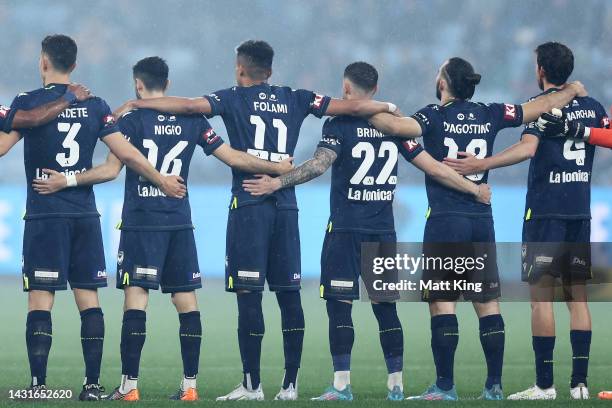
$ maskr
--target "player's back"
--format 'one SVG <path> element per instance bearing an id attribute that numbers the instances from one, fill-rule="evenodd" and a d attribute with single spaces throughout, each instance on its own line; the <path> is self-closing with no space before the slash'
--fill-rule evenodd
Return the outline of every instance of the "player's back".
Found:
<path id="1" fill-rule="evenodd" d="M 223 143 L 220 137 L 216 135 L 206 118 L 201 115 L 186 116 L 165 114 L 151 109 L 138 109 L 126 113 L 118 123 L 121 130 L 130 141 L 162 175 L 180 176 L 187 184 L 190 165 L 196 146 L 200 145 L 206 154 L 210 154 Z M 123 215 L 121 229 L 156 230 L 168 230 L 192 228 L 191 213 L 188 195 L 183 200 L 165 196 L 158 187 L 128 168 L 126 172 Z"/>
<path id="2" fill-rule="evenodd" d="M 94 149 L 98 139 L 117 131 L 108 105 L 102 99 L 95 97 L 82 102 L 75 103 L 60 114 L 57 118 L 42 126 L 21 131 L 24 142 L 24 159 L 28 194 L 25 219 L 60 216 L 69 217 L 98 216 L 92 186 L 80 186 L 60 191 L 51 195 L 40 195 L 33 190 L 31 182 L 35 179 L 47 178 L 42 169 L 50 169 L 66 174 L 75 174 L 91 169 Z M 65 93 L 67 84 L 50 84 L 42 88 L 18 95 L 13 102 L 12 108 L 28 110 L 57 99 Z"/>
<path id="3" fill-rule="evenodd" d="M 495 139 L 498 132 L 505 127 L 516 127 L 522 123 L 522 110 L 520 105 L 499 104 L 495 103 L 489 104 L 478 103 L 465 100 L 455 100 L 443 105 L 430 105 L 412 116 L 420 123 L 423 129 L 423 143 L 425 150 L 433 156 L 436 160 L 441 161 L 446 157 L 457 158 L 458 152 L 466 152 L 475 156 L 480 159 L 491 156 Z M 470 216 L 491 216 L 491 206 L 474 201 L 473 195 L 459 192 L 441 184 L 430 177 L 426 175 L 426 185 L 430 209 L 430 216 L 441 214 L 452 214 Z M 488 172 L 466 176 L 469 180 L 478 184 L 487 182 Z"/>
<path id="4" fill-rule="evenodd" d="M 542 137 L 541 131 L 532 122 L 525 126 L 524 134 L 532 134 L 539 138 L 539 143 L 535 154 L 530 163 L 528 179 L 528 189 L 526 203 L 526 218 L 590 218 L 590 182 L 595 150 L 595 146 L 579 141 L 562 137 L 554 138 Z M 590 97 L 577 97 L 562 109 L 569 121 L 579 121 L 587 127 L 609 127 L 609 120 L 603 106 L 597 101 Z M 552 88 L 539 95 L 557 91 Z"/>
<path id="5" fill-rule="evenodd" d="M 304 90 L 294 90 L 288 87 L 270 85 L 265 83 L 246 87 L 234 87 L 216 92 L 207 96 L 212 108 L 212 115 L 219 115 L 223 118 L 232 147 L 253 155 L 261 159 L 277 162 L 293 155 L 296 147 L 301 126 L 305 118 L 310 114 L 321 117 L 324 113 L 329 102 L 329 98 Z M 266 199 L 266 197 L 254 197 L 244 191 L 241 184 L 244 179 L 252 178 L 252 174 L 233 169 L 233 206 L 239 206 L 256 203 Z M 297 205 L 293 188 L 286 188 L 275 193 L 278 208 L 296 209 Z"/>
<path id="6" fill-rule="evenodd" d="M 362 118 L 346 116 L 339 116 L 326 121 L 323 128 L 323 136 L 319 146 L 333 150 L 338 155 L 332 166 L 332 174 L 330 200 L 330 231 L 350 231 L 366 233 L 390 233 L 395 231 L 392 205 L 397 182 L 398 152 L 410 160 L 423 150 L 415 140 L 402 143 L 396 139 L 390 138 L 376 129 L 366 120 Z"/>

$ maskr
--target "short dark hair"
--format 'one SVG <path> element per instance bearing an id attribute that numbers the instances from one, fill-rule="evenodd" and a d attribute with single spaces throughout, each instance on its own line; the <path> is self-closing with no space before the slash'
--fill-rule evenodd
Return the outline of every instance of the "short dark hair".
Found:
<path id="1" fill-rule="evenodd" d="M 470 99 L 474 94 L 476 85 L 480 83 L 481 78 L 480 74 L 475 73 L 473 66 L 467 61 L 459 57 L 454 57 L 449 59 L 443 70 L 443 74 L 445 75 L 451 92 L 454 97 L 461 99 Z"/>
<path id="2" fill-rule="evenodd" d="M 274 53 L 273 49 L 267 42 L 259 40 L 248 40 L 239 45 L 236 49 L 237 56 L 241 59 L 241 64 L 244 65 L 247 70 L 247 74 L 254 79 L 264 79 L 270 76 L 271 72 Z"/>
<path id="3" fill-rule="evenodd" d="M 133 77 L 140 79 L 148 90 L 165 90 L 167 83 L 169 71 L 169 68 L 165 60 L 157 56 L 153 56 L 139 60 L 133 67 Z"/>
<path id="4" fill-rule="evenodd" d="M 348 79 L 364 91 L 369 92 L 376 88 L 378 80 L 378 73 L 375 67 L 368 63 L 360 61 L 349 64 L 344 71 L 344 77 Z"/>
<path id="5" fill-rule="evenodd" d="M 544 69 L 545 74 L 547 81 L 555 85 L 562 85 L 566 83 L 574 68 L 574 57 L 572 52 L 566 45 L 556 42 L 547 42 L 538 46 L 535 50 L 538 66 Z"/>
<path id="6" fill-rule="evenodd" d="M 59 71 L 65 73 L 69 72 L 76 62 L 77 52 L 77 46 L 75 41 L 69 36 L 61 34 L 56 34 L 52 35 L 49 35 L 44 38 L 41 44 L 43 53 L 48 56 L 54 68 Z"/>

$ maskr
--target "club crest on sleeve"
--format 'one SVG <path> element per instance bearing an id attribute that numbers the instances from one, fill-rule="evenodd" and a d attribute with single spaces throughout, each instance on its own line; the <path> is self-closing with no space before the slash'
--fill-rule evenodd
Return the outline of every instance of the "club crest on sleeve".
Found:
<path id="1" fill-rule="evenodd" d="M 212 128 L 210 128 L 203 133 L 203 137 L 207 144 L 212 144 L 216 142 L 219 138 L 219 137 Z"/>
<path id="2" fill-rule="evenodd" d="M 113 125 L 115 121 L 113 116 L 111 115 L 106 115 L 105 117 L 104 115 L 103 122 L 105 126 L 108 126 Z"/>
<path id="3" fill-rule="evenodd" d="M 412 152 L 419 147 L 419 143 L 417 141 L 413 140 L 406 140 L 408 141 L 404 141 L 403 144 L 405 148 L 408 152 Z"/>
<path id="4" fill-rule="evenodd" d="M 318 109 L 320 108 L 324 98 L 324 96 L 320 94 L 315 94 L 315 97 L 313 102 L 313 106 Z"/>
<path id="5" fill-rule="evenodd" d="M 514 120 L 516 117 L 516 109 L 515 105 L 508 104 L 504 104 L 504 119 L 507 120 Z"/>
<path id="6" fill-rule="evenodd" d="M 3 105 L 0 105 L 0 118 L 6 118 L 10 110 L 10 108 Z"/>
<path id="7" fill-rule="evenodd" d="M 603 117 L 601 121 L 601 127 L 606 129 L 610 128 L 610 119 L 606 116 L 607 117 Z M 3 106 L 2 108 L 0 108 L 0 115 L 2 115 L 2 111 L 1 109 L 4 108 Z"/>

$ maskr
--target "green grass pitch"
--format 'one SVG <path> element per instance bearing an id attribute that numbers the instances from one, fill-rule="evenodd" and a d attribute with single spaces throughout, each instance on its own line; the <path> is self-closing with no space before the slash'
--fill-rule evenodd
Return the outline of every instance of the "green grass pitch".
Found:
<path id="1" fill-rule="evenodd" d="M 263 344 L 262 377 L 267 403 L 215 403 L 214 398 L 230 391 L 241 380 L 241 369 L 236 336 L 236 307 L 234 295 L 225 293 L 220 281 L 207 281 L 199 296 L 204 325 L 204 334 L 198 386 L 202 401 L 196 404 L 278 406 L 283 403 L 270 401 L 278 390 L 283 371 L 282 345 L 279 313 L 274 296 L 266 291 L 264 298 L 266 333 Z M 178 339 L 178 319 L 168 296 L 152 291 L 148 310 L 147 337 L 142 357 L 139 386 L 142 400 L 136 405 L 143 407 L 157 407 L 180 404 L 166 399 L 178 387 L 181 376 L 181 363 Z M 17 279 L 4 277 L 0 282 L 0 406 L 24 406 L 8 400 L 8 390 L 21 388 L 28 384 L 28 366 L 24 340 L 26 308 L 26 298 Z M 356 337 L 352 363 L 352 382 L 355 400 L 352 404 L 355 408 L 395 404 L 384 401 L 386 372 L 379 343 L 376 323 L 368 303 L 357 302 L 353 309 Z M 318 289 L 315 282 L 306 282 L 302 295 L 306 319 L 305 344 L 299 382 L 300 401 L 288 404 L 295 407 L 322 404 L 307 401 L 318 394 L 331 382 L 332 374 L 327 339 L 327 320 L 323 301 L 318 298 Z M 51 388 L 71 388 L 77 396 L 84 372 L 79 337 L 80 321 L 70 292 L 62 292 L 57 295 L 53 316 L 54 339 L 48 367 L 48 383 Z M 481 390 L 485 374 L 485 364 L 478 336 L 478 323 L 470 304 L 463 304 L 459 306 L 460 338 L 456 359 L 455 376 L 462 406 L 476 407 L 506 404 L 523 407 L 524 402 L 483 402 L 475 400 Z M 419 393 L 435 378 L 429 342 L 429 319 L 426 304 L 412 303 L 398 306 L 405 337 L 405 361 L 404 382 L 407 396 Z M 534 378 L 528 303 L 506 303 L 502 305 L 506 325 L 506 349 L 504 373 L 504 389 L 507 394 L 532 385 Z M 612 338 L 611 309 L 609 303 L 592 304 L 595 331 L 592 348 L 589 383 L 592 394 L 604 388 L 612 388 L 611 363 Z M 122 293 L 114 288 L 108 288 L 100 291 L 106 326 L 106 337 L 101 380 L 108 390 L 117 385 L 120 377 L 119 343 L 121 319 Z M 568 314 L 564 305 L 559 304 L 557 310 L 558 337 L 555 353 L 555 375 L 559 397 L 556 402 L 534 402 L 527 405 L 548 406 L 587 406 L 605 404 L 599 401 L 569 402 L 568 392 L 571 352 L 569 341 Z M 79 401 L 52 401 L 35 404 L 40 407 L 53 406 L 74 406 Z M 437 403 L 404 401 L 409 406 Z"/>

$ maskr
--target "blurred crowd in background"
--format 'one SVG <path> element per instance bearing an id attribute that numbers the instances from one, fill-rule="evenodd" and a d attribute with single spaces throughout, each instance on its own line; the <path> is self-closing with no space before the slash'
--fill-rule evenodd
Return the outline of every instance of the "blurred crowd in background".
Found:
<path id="1" fill-rule="evenodd" d="M 337 97 L 341 97 L 341 79 L 344 66 L 356 60 L 364 60 L 376 66 L 380 75 L 378 99 L 396 102 L 407 115 L 436 100 L 434 82 L 438 67 L 448 57 L 461 56 L 471 61 L 483 78 L 473 99 L 485 102 L 521 102 L 538 93 L 533 50 L 539 43 L 552 40 L 563 42 L 575 52 L 574 78 L 583 81 L 591 94 L 607 108 L 612 102 L 612 2 L 604 0 L 525 0 L 503 1 L 475 0 L 234 0 L 230 2 L 194 0 L 58 0 L 51 2 L 32 0 L 0 1 L 2 72 L 0 76 L 0 103 L 9 104 L 17 92 L 39 88 L 38 61 L 40 42 L 45 35 L 59 32 L 74 36 L 79 46 L 78 65 L 73 78 L 89 87 L 113 108 L 134 96 L 131 68 L 137 59 L 158 54 L 170 63 L 171 95 L 197 96 L 234 85 L 234 48 L 245 39 L 254 38 L 267 40 L 276 50 L 272 83 L 310 89 Z M 201 154 L 202 160 L 192 160 L 191 183 L 228 183 L 230 172 Z M 24 181 L 21 146 L 0 161 L 0 183 L 19 183 Z M 300 162 L 310 157 L 320 136 L 322 120 L 310 119 L 305 122 L 295 161 Z M 493 172 L 490 183 L 526 185 L 526 168 L 524 164 Z M 612 153 L 599 148 L 594 181 L 599 184 L 611 185 Z M 499 134 L 495 152 L 519 139 L 521 130 L 507 130 Z M 413 168 L 401 164 L 402 183 L 420 183 L 423 179 Z M 97 150 L 97 161 L 103 160 L 107 150 L 101 145 Z M 211 122 L 224 135 L 222 121 Z"/>

